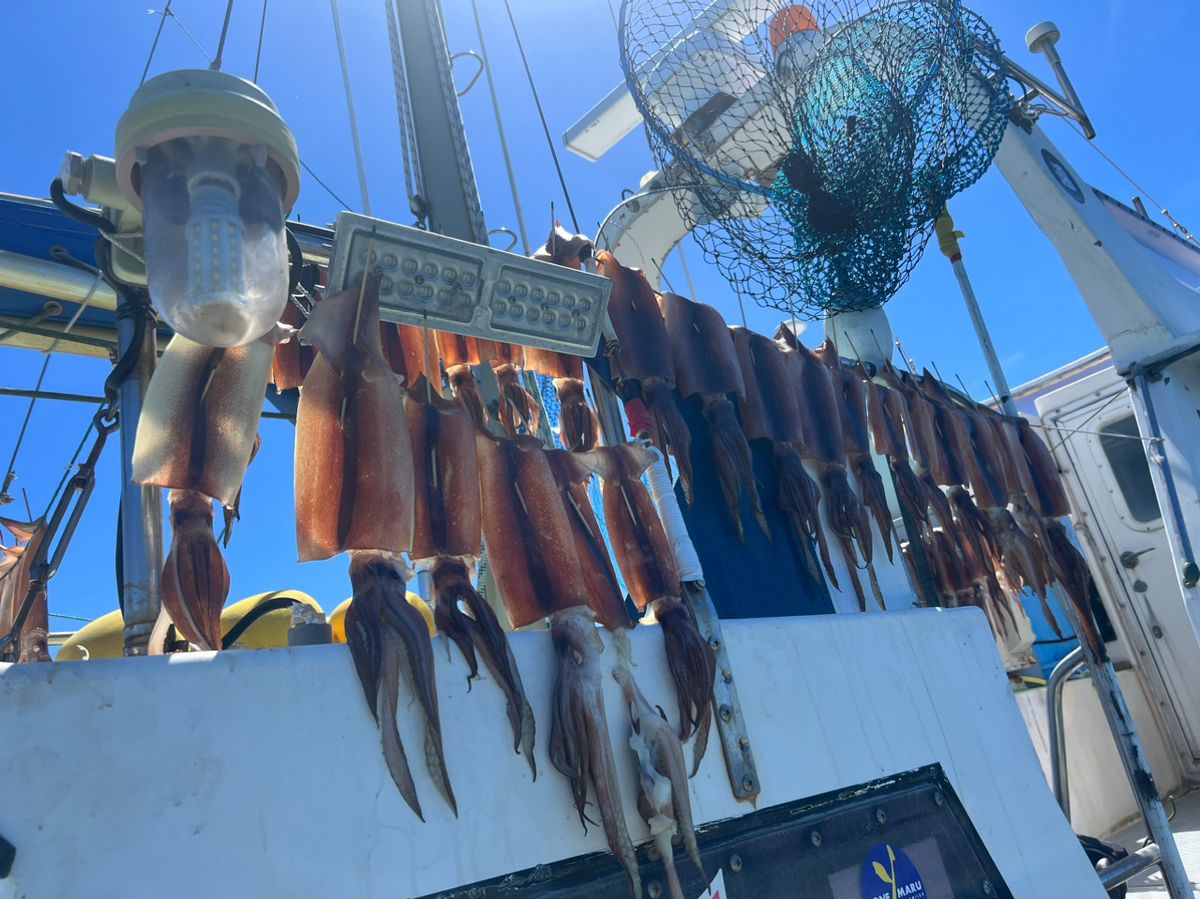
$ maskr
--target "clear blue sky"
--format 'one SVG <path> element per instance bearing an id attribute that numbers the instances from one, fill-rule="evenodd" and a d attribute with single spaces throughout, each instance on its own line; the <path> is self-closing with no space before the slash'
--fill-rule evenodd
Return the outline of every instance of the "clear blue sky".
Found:
<path id="1" fill-rule="evenodd" d="M 1054 19 L 1064 32 L 1060 48 L 1099 133 L 1098 143 L 1178 218 L 1200 231 L 1200 126 L 1196 114 L 1194 63 L 1200 47 L 1200 6 L 1191 0 L 1038 0 L 978 0 L 973 7 L 991 22 L 1009 54 L 1049 79 L 1049 72 L 1023 47 L 1026 28 L 1043 19 Z M 43 197 L 65 151 L 111 154 L 114 126 L 138 82 L 158 19 L 145 11 L 163 0 L 65 0 L 49 3 L 7 2 L 2 20 L 9 35 L 0 65 L 5 85 L 5 134 L 0 146 L 0 191 Z M 964 254 L 1011 382 L 1017 384 L 1098 348 L 1102 341 L 1061 261 L 994 169 L 950 206 L 965 235 Z M 360 199 L 327 0 L 275 0 L 270 4 L 260 80 L 294 130 L 304 160 L 355 209 Z M 233 578 L 232 599 L 284 586 L 306 589 L 329 609 L 348 593 L 344 560 L 296 565 L 291 478 L 292 425 L 263 422 L 264 448 L 247 475 L 242 522 L 227 555 Z M 555 138 L 621 79 L 609 0 L 512 0 Z M 374 214 L 407 222 L 383 6 L 377 0 L 341 0 Z M 980 398 L 986 372 L 947 262 L 934 251 L 888 307 L 895 331 L 919 365 L 935 362 L 947 380 L 959 375 Z M 500 1 L 479 0 L 528 221 L 536 240 L 549 228 L 551 202 L 565 219 L 564 205 Z M 119 472 L 114 443 L 102 462 L 98 487 L 74 546 L 51 588 L 51 611 L 92 617 L 116 607 L 112 560 Z M 84 407 L 40 403 L 17 468 L 36 514 L 44 507 L 91 412 Z M 638 131 L 596 165 L 564 152 L 566 175 L 583 228 L 589 232 L 653 164 Z M 488 224 L 516 228 L 489 103 L 482 82 L 462 103 Z M 1062 122 L 1048 121 L 1047 129 L 1085 179 L 1126 201 L 1135 191 Z M 261 6 L 259 0 L 237 0 L 224 68 L 245 77 L 252 75 Z M 107 365 L 59 355 L 50 365 L 46 388 L 98 393 Z M 209 53 L 213 52 L 225 4 L 220 0 L 176 0 L 173 10 Z M 175 23 L 168 23 L 151 71 L 206 66 L 208 61 Z M 732 293 L 694 249 L 689 257 L 700 296 L 734 321 L 738 315 Z M 42 358 L 33 352 L 0 349 L 0 385 L 32 387 Z M 341 206 L 311 179 L 305 179 L 296 211 L 307 223 L 331 223 Z M 478 47 L 468 0 L 444 0 L 452 51 Z M 0 467 L 6 462 L 26 401 L 0 398 Z M 751 328 L 772 332 L 780 314 L 748 308 Z M 678 290 L 684 282 L 675 262 L 667 273 Z"/>

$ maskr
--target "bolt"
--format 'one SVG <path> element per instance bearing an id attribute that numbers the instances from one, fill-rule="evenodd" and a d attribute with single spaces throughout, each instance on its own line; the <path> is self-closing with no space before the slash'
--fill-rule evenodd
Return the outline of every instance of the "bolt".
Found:
<path id="1" fill-rule="evenodd" d="M 878 823 L 882 825 L 886 823 L 887 818 L 886 814 L 882 808 L 875 809 L 875 817 Z"/>
<path id="2" fill-rule="evenodd" d="M 738 854 L 734 853 L 730 857 L 729 863 L 731 871 L 736 873 L 741 871 L 743 866 L 742 858 Z"/>
<path id="3" fill-rule="evenodd" d="M 722 679 L 724 683 L 728 684 L 732 682 L 733 678 L 732 672 L 728 669 L 723 669 L 722 674 Z"/>
<path id="4" fill-rule="evenodd" d="M 716 636 L 714 635 L 709 637 L 708 642 L 711 648 L 715 651 L 719 651 L 721 644 L 721 640 Z"/>
<path id="5" fill-rule="evenodd" d="M 741 736 L 738 741 L 739 748 L 744 752 L 748 751 L 750 744 L 747 736 Z"/>
<path id="6" fill-rule="evenodd" d="M 650 899 L 658 899 L 662 894 L 662 887 L 658 881 L 651 881 L 647 886 L 647 894 Z"/>
<path id="7" fill-rule="evenodd" d="M 810 835 L 811 844 L 815 847 L 820 847 L 822 843 L 822 836 L 820 832 L 814 829 Z"/>
<path id="8" fill-rule="evenodd" d="M 658 861 L 660 858 L 660 854 L 656 846 L 652 845 L 647 849 L 647 856 L 650 861 Z"/>
<path id="9" fill-rule="evenodd" d="M 723 704 L 719 706 L 718 712 L 722 720 L 728 722 L 732 716 L 732 711 L 729 705 Z"/>
<path id="10" fill-rule="evenodd" d="M 748 774 L 743 777 L 741 782 L 743 789 L 746 793 L 753 793 L 756 788 L 756 783 L 755 778 L 751 775 Z"/>
<path id="11" fill-rule="evenodd" d="M 936 805 L 943 806 L 945 801 L 944 796 L 940 790 L 935 790 L 933 797 Z"/>
<path id="12" fill-rule="evenodd" d="M 985 879 L 982 883 L 982 890 L 984 894 L 988 895 L 992 895 L 994 891 L 993 885 L 989 879 Z"/>

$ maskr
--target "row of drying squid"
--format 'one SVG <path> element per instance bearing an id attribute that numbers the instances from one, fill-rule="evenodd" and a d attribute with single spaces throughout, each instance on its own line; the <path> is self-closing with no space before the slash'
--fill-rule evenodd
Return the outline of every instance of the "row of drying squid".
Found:
<path id="1" fill-rule="evenodd" d="M 621 807 L 602 694 L 598 622 L 611 632 L 638 765 L 641 811 L 658 843 L 673 897 L 679 894 L 670 841 L 677 831 L 697 865 L 682 742 L 694 736 L 693 775 L 706 749 L 716 660 L 682 598 L 679 572 L 657 508 L 640 478 L 657 454 L 639 444 L 599 447 L 596 417 L 585 401 L 581 359 L 379 322 L 377 275 L 331 294 L 254 344 L 222 351 L 173 338 L 153 378 L 138 430 L 134 480 L 168 489 L 173 538 L 161 580 L 164 614 L 151 646 L 162 646 L 168 623 L 201 648 L 217 649 L 230 578 L 213 532 L 213 500 L 225 511 L 227 540 L 243 478 L 254 454 L 264 386 L 299 387 L 295 475 L 297 539 L 302 562 L 348 553 L 354 598 L 347 614 L 347 638 L 370 711 L 378 723 L 386 766 L 407 804 L 423 814 L 396 721 L 400 677 L 412 683 L 427 735 L 423 754 L 432 780 L 452 809 L 456 802 L 443 754 L 430 636 L 421 615 L 404 600 L 409 561 L 430 568 L 436 628 L 459 648 L 474 678 L 481 660 L 504 694 L 515 750 L 526 755 L 534 776 L 535 721 L 502 625 L 472 580 L 484 546 L 494 583 L 514 629 L 548 619 L 559 666 L 549 740 L 550 760 L 568 779 L 583 824 L 591 789 L 609 845 L 640 895 L 636 861 Z M 838 586 L 823 522 L 827 520 L 860 606 L 868 606 L 857 572 L 867 570 L 875 601 L 884 604 L 874 572 L 872 521 L 890 559 L 897 544 L 907 565 L 915 556 L 895 535 L 876 456 L 887 460 L 898 500 L 915 526 L 943 605 L 977 604 L 1002 631 L 1012 592 L 1028 587 L 1045 600 L 1046 585 L 1058 580 L 1081 607 L 1087 603 L 1088 573 L 1057 519 L 1069 510 L 1050 452 L 1027 424 L 949 394 L 934 378 L 843 362 L 828 343 L 813 353 L 784 330 L 776 340 L 725 323 L 713 307 L 653 290 L 642 274 L 601 252 L 598 271 L 614 282 L 608 311 L 617 338 L 608 349 L 613 377 L 623 397 L 644 404 L 644 436 L 676 462 L 686 502 L 693 502 L 692 436 L 679 403 L 697 403 L 708 428 L 722 497 L 735 532 L 745 542 L 744 508 L 771 539 L 750 446 L 769 444 L 773 470 L 772 494 L 815 581 L 823 572 Z M 678 700 L 678 728 L 645 701 L 630 674 L 629 615 L 586 487 L 595 475 L 600 479 L 603 512 L 620 572 L 638 609 L 651 610 L 662 630 Z M 523 369 L 552 377 L 561 401 L 560 450 L 547 450 L 537 438 L 539 405 L 520 383 Z M 578 269 L 591 250 L 589 241 L 556 230 L 538 255 Z M 500 389 L 498 406 L 484 407 L 471 369 L 490 365 Z M 18 565 L 20 552 L 6 549 L 3 565 Z M 443 370 L 456 400 L 440 395 Z M 493 416 L 507 437 L 488 431 Z"/>
<path id="2" fill-rule="evenodd" d="M 865 568 L 877 604 L 885 606 L 873 567 L 873 522 L 890 561 L 898 544 L 915 585 L 919 583 L 911 541 L 920 540 L 941 605 L 979 605 L 999 633 L 1016 626 L 1013 598 L 1026 588 L 1038 596 L 1051 627 L 1060 630 L 1046 599 L 1048 585 L 1056 581 L 1067 587 L 1071 600 L 1087 608 L 1087 583 L 1079 575 L 1083 562 L 1058 519 L 1070 513 L 1066 493 L 1049 450 L 1026 419 L 1006 416 L 951 392 L 926 371 L 921 377 L 891 367 L 844 363 L 829 340 L 812 352 L 782 327 L 774 340 L 740 327 L 728 327 L 716 308 L 672 294 L 657 295 L 640 272 L 624 268 L 610 254 L 600 253 L 599 270 L 614 281 L 608 312 L 618 339 L 612 362 L 618 379 L 636 382 L 648 413 L 647 433 L 660 449 L 675 456 L 687 501 L 692 499 L 691 434 L 678 402 L 697 403 L 706 422 L 724 503 L 737 536 L 746 541 L 742 514 L 747 505 L 767 539 L 772 537 L 752 467 L 751 444 L 769 444 L 774 476 L 773 499 L 794 533 L 811 576 L 819 581 L 821 567 L 834 587 L 839 587 L 820 513 L 821 502 L 861 610 L 868 602 L 857 572 Z M 887 461 L 898 501 L 915 530 L 903 544 L 895 530 L 876 456 Z"/>
<path id="3" fill-rule="evenodd" d="M 142 483 L 169 488 L 173 536 L 161 583 L 165 615 L 188 641 L 206 649 L 220 648 L 220 612 L 229 590 L 229 576 L 213 533 L 213 501 L 232 511 L 254 450 L 261 397 L 272 371 L 278 388 L 300 381 L 295 458 L 296 530 L 301 562 L 348 554 L 353 597 L 346 616 L 346 636 L 367 703 L 380 731 L 384 760 L 401 796 L 420 817 L 423 809 L 395 722 L 401 678 L 413 687 L 426 736 L 422 756 L 439 794 L 458 813 L 443 751 L 431 639 L 423 617 L 404 598 L 410 563 L 429 569 L 436 630 L 459 649 L 473 679 L 483 664 L 503 693 L 515 751 L 525 755 L 535 778 L 535 719 L 497 612 L 473 585 L 473 570 L 485 547 L 488 567 L 512 629 L 548 620 L 558 666 L 548 745 L 552 765 L 568 778 L 581 823 L 587 824 L 590 792 L 608 843 L 640 896 L 637 861 L 625 822 L 603 700 L 598 623 L 613 635 L 616 676 L 626 702 L 641 791 L 639 806 L 659 846 L 673 897 L 680 895 L 670 841 L 677 832 L 697 865 L 682 741 L 694 737 L 692 775 L 705 753 L 711 722 L 715 656 L 683 600 L 679 572 L 657 508 L 641 477 L 658 455 L 642 444 L 597 447 L 595 418 L 583 399 L 582 361 L 379 323 L 379 275 L 371 274 L 348 289 L 326 295 L 313 305 L 294 340 L 281 328 L 250 346 L 220 351 L 173 338 L 152 381 L 139 427 L 133 476 Z M 646 702 L 631 676 L 630 616 L 587 487 L 597 475 L 613 554 L 634 603 L 660 624 L 678 699 L 678 726 Z M 524 391 L 515 372 L 526 365 L 553 376 L 563 402 L 562 441 L 577 451 L 545 448 L 535 436 L 537 402 Z M 501 389 L 500 407 L 489 412 L 478 396 L 470 366 L 492 361 Z M 590 247 L 583 240 L 554 235 L 541 255 L 575 267 Z M 508 435 L 496 435 L 485 427 L 494 413 Z M 457 399 L 441 396 L 442 367 Z"/>

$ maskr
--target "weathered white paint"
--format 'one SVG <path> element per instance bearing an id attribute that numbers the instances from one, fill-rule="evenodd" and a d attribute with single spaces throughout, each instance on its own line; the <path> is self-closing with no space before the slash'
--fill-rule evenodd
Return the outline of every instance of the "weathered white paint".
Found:
<path id="1" fill-rule="evenodd" d="M 1089 679 L 1068 681 L 1063 692 L 1063 719 L 1067 744 L 1067 771 L 1072 825 L 1078 833 L 1101 836 L 1112 833 L 1139 812 L 1096 693 Z M 1164 796 L 1179 789 L 1182 777 L 1176 754 L 1164 736 L 1136 672 L 1127 670 L 1117 673 L 1120 683 L 1160 793 Z M 1050 748 L 1047 734 L 1046 689 L 1040 688 L 1017 693 L 1017 701 L 1049 784 Z"/>
<path id="2" fill-rule="evenodd" d="M 424 771 L 411 709 L 401 702 L 401 727 L 427 818 L 422 825 L 401 801 L 383 766 L 377 735 L 344 646 L 0 668 L 0 770 L 3 774 L 0 832 L 18 847 L 13 873 L 0 883 L 0 896 L 122 896 L 168 888 L 173 895 L 412 896 L 604 848 L 599 827 L 581 832 L 564 779 L 551 769 L 546 753 L 554 656 L 547 633 L 517 633 L 511 641 L 538 720 L 539 779 L 532 783 L 524 760 L 513 753 L 501 696 L 490 682 L 466 689 L 464 664 L 438 652 L 438 682 L 448 764 L 460 807 L 457 822 L 435 793 Z M 888 614 L 724 622 L 724 629 L 759 770 L 763 808 L 940 761 L 1017 899 L 1057 896 L 1102 899 L 1103 893 L 1047 788 L 982 616 L 977 610 L 918 610 Z M 745 814 L 729 790 L 716 739 L 691 787 L 697 823 Z M 651 701 L 674 708 L 657 630 L 635 632 L 636 675 Z M 605 695 L 632 834 L 644 840 L 647 831 L 636 815 L 625 719 L 613 682 Z"/>

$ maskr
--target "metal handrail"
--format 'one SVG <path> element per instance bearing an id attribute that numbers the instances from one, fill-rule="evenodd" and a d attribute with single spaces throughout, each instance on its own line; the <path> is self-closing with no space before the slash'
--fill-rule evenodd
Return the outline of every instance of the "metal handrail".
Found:
<path id="1" fill-rule="evenodd" d="M 1047 681 L 1047 729 L 1050 748 L 1050 767 L 1052 791 L 1067 820 L 1071 820 L 1065 735 L 1062 725 L 1063 703 L 1063 689 L 1066 681 L 1086 662 L 1082 646 L 1078 646 L 1058 662 Z"/>
<path id="2" fill-rule="evenodd" d="M 1132 852 L 1126 857 L 1114 862 L 1103 860 L 1097 865 L 1097 873 L 1104 889 L 1107 891 L 1130 880 L 1137 875 L 1161 862 L 1161 850 L 1157 844 L 1151 843 Z"/>

